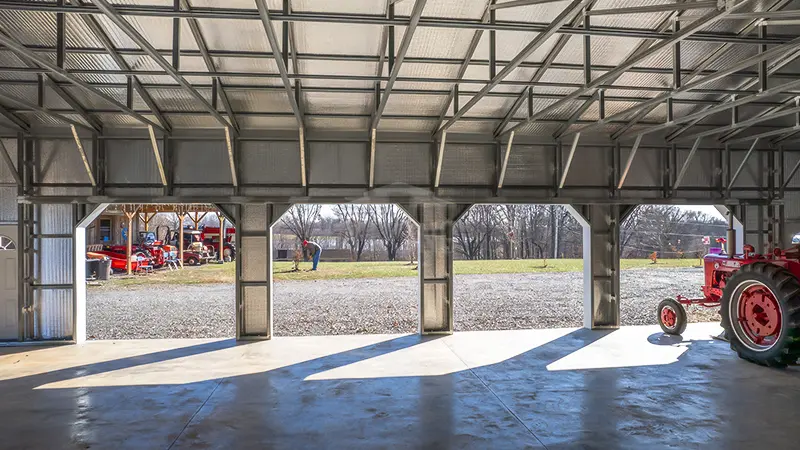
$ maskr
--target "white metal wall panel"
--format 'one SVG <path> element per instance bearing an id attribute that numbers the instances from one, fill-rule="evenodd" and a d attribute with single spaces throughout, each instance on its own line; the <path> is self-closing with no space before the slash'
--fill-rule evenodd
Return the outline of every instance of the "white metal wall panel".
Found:
<path id="1" fill-rule="evenodd" d="M 43 204 L 34 207 L 36 222 L 34 230 L 38 236 L 34 241 L 34 255 L 33 278 L 34 289 L 33 304 L 33 322 L 34 338 L 47 340 L 52 339 L 71 339 L 73 332 L 73 289 L 65 287 L 73 284 L 74 250 L 72 234 L 74 225 L 74 215 L 73 204 Z"/>
<path id="2" fill-rule="evenodd" d="M 445 148 L 440 181 L 441 185 L 449 185 L 488 184 L 492 182 L 495 172 L 495 164 L 497 147 L 493 145 L 481 145 L 447 144 Z"/>
<path id="3" fill-rule="evenodd" d="M 314 184 L 367 184 L 368 170 L 368 159 L 364 157 L 369 151 L 367 144 L 349 143 L 309 143 L 309 183 Z"/>
<path id="4" fill-rule="evenodd" d="M 283 184 L 300 184 L 301 180 L 300 169 L 299 142 L 240 141 L 239 145 L 240 159 L 240 172 L 241 178 L 240 183 Z"/>
<path id="5" fill-rule="evenodd" d="M 610 147 L 591 147 L 577 146 L 573 159 L 566 178 L 565 187 L 574 186 L 607 186 L 609 183 L 609 177 L 611 169 L 610 160 L 610 153 L 613 149 Z M 570 142 L 565 142 L 562 146 L 562 174 L 566 166 L 571 147 Z"/>
<path id="6" fill-rule="evenodd" d="M 375 155 L 375 181 L 376 185 L 393 184 L 426 185 L 430 184 L 431 144 L 403 144 L 377 143 Z"/>
<path id="7" fill-rule="evenodd" d="M 49 183 L 90 183 L 85 167 L 74 140 L 42 140 L 37 142 L 39 155 L 41 159 L 40 182 Z M 92 161 L 92 145 L 91 140 L 82 140 L 82 144 L 86 153 L 88 160 Z"/>
<path id="8" fill-rule="evenodd" d="M 766 181 L 762 175 L 760 169 L 760 164 L 762 155 L 756 150 L 750 157 L 745 164 L 734 183 L 733 187 L 755 187 L 759 186 L 763 183 L 766 187 Z M 731 176 L 736 172 L 743 160 L 747 152 L 747 149 L 737 149 L 730 152 L 731 172 Z"/>
<path id="9" fill-rule="evenodd" d="M 553 162 L 555 146 L 546 146 L 512 145 L 511 153 L 508 158 L 508 162 L 504 182 L 504 186 L 531 185 L 548 185 L 552 184 L 553 178 Z M 506 145 L 503 145 L 501 150 L 506 151 Z"/>
<path id="10" fill-rule="evenodd" d="M 625 181 L 623 188 L 636 187 L 659 187 L 663 184 L 661 177 L 662 156 L 661 151 L 648 148 L 640 148 L 635 156 Z M 631 148 L 620 148 L 620 159 L 622 168 L 630 155 Z"/>
<path id="11" fill-rule="evenodd" d="M 124 184 L 149 183 L 157 184 L 161 182 L 160 176 L 153 149 L 149 140 L 111 140 L 106 143 L 106 154 L 107 182 Z M 160 152 L 163 144 L 158 142 Z"/>
<path id="12" fill-rule="evenodd" d="M 716 166 L 717 156 L 715 151 L 707 151 L 699 148 L 694 157 L 689 165 L 682 181 L 680 187 L 712 187 L 714 182 L 715 174 L 712 168 Z M 689 154 L 690 149 L 686 148 L 678 148 L 676 156 L 676 172 L 680 171 Z"/>
<path id="13" fill-rule="evenodd" d="M 800 173 L 795 174 L 795 176 L 789 179 L 789 175 L 792 168 L 800 162 L 800 152 L 784 152 L 784 172 L 785 180 L 789 180 L 788 186 L 794 188 L 800 187 Z M 800 211 L 798 211 L 798 215 L 800 216 Z"/>
<path id="14" fill-rule="evenodd" d="M 232 183 L 229 159 L 225 141 L 174 141 L 171 150 L 172 161 L 175 165 L 174 174 L 174 180 L 175 184 L 186 183 L 203 183 L 207 184 Z"/>
<path id="15" fill-rule="evenodd" d="M 54 340 L 71 339 L 73 332 L 73 298 L 72 289 L 39 289 L 34 291 L 34 331 L 35 335 L 38 339 L 49 340 Z"/>
<path id="16" fill-rule="evenodd" d="M 17 188 L 11 187 L 0 187 L 0 223 L 7 222 L 17 222 L 18 213 L 16 197 L 17 193 Z"/>

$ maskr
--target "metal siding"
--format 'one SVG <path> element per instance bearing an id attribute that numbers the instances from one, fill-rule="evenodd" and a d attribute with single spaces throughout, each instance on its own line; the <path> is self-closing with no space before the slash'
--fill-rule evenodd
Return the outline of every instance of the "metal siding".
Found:
<path id="1" fill-rule="evenodd" d="M 745 164 L 734 183 L 733 187 L 759 187 L 761 183 L 762 177 L 759 172 L 759 158 L 763 156 L 756 149 Z M 730 155 L 731 167 L 731 177 L 736 171 L 742 162 L 748 149 L 731 149 Z"/>
<path id="2" fill-rule="evenodd" d="M 37 268 L 38 269 L 35 275 L 38 283 L 46 285 L 56 285 L 71 284 L 73 279 L 73 243 L 72 238 L 40 238 L 36 246 L 39 253 L 40 263 Z"/>
<path id="3" fill-rule="evenodd" d="M 443 162 L 441 170 L 441 176 L 440 185 L 447 185 L 490 184 L 494 177 L 494 170 L 496 154 L 496 147 L 492 145 L 473 145 L 453 144 L 445 146 Z"/>
<path id="4" fill-rule="evenodd" d="M 431 148 L 430 144 L 401 144 L 377 143 L 375 154 L 375 185 L 393 184 L 430 185 Z"/>
<path id="5" fill-rule="evenodd" d="M 308 144 L 309 153 L 309 183 L 314 184 L 367 184 L 367 160 L 365 156 L 369 151 L 367 144 L 349 143 L 320 143 L 314 142 Z"/>
<path id="6" fill-rule="evenodd" d="M 160 175 L 150 142 L 146 140 L 111 140 L 106 143 L 107 183 L 161 183 Z M 159 149 L 163 144 L 159 142 Z"/>
<path id="7" fill-rule="evenodd" d="M 41 157 L 42 164 L 41 168 L 39 181 L 45 183 L 89 183 L 90 181 L 76 144 L 74 140 L 41 140 L 38 147 Z M 91 140 L 82 139 L 82 144 L 88 160 L 92 161 L 92 144 Z"/>
<path id="8" fill-rule="evenodd" d="M 566 179 L 565 186 L 608 186 L 611 167 L 610 162 L 609 153 L 612 149 L 609 147 L 590 147 L 578 146 L 575 151 L 573 160 Z M 562 156 L 563 166 L 561 170 L 565 170 L 568 157 L 571 147 L 571 142 L 564 142 L 562 146 Z"/>
<path id="9" fill-rule="evenodd" d="M 653 149 L 640 148 L 635 155 L 631 168 L 626 178 L 623 188 L 638 187 L 658 187 L 662 186 L 662 182 L 660 173 L 661 163 L 661 152 Z M 624 168 L 625 163 L 630 153 L 631 148 L 621 148 L 620 155 L 620 165 Z"/>
<path id="10" fill-rule="evenodd" d="M 16 139 L 1 139 L 0 141 L 5 149 L 8 153 L 12 161 L 15 165 L 14 170 L 16 169 L 17 157 L 17 143 Z M 0 159 L 0 183 L 15 183 L 11 169 L 8 168 L 3 160 Z"/>
<path id="11" fill-rule="evenodd" d="M 713 169 L 716 163 L 716 152 L 698 149 L 686 172 L 682 181 L 680 187 L 712 187 L 714 180 L 714 176 Z M 677 149 L 677 163 L 676 171 L 680 171 L 691 149 Z"/>
<path id="12" fill-rule="evenodd" d="M 240 183 L 261 184 L 300 184 L 301 180 L 300 169 L 299 142 L 291 142 L 241 141 L 239 145 L 240 157 Z"/>
<path id="13" fill-rule="evenodd" d="M 172 160 L 175 165 L 174 174 L 174 180 L 176 184 L 183 183 L 206 183 L 210 184 L 225 183 L 232 183 L 230 167 L 226 144 L 224 141 L 174 141 L 172 149 Z"/>
<path id="14" fill-rule="evenodd" d="M 45 204 L 38 207 L 39 214 L 38 219 L 39 228 L 38 231 L 41 234 L 71 234 L 74 220 L 72 205 L 68 204 Z"/>
<path id="15" fill-rule="evenodd" d="M 547 146 L 512 145 L 511 153 L 508 158 L 508 162 L 504 182 L 504 186 L 527 185 L 548 185 L 552 184 L 553 178 L 553 164 L 554 146 Z M 506 145 L 502 145 L 502 151 L 506 152 Z"/>
<path id="16" fill-rule="evenodd" d="M 46 290 L 34 290 L 34 331 L 36 338 L 46 340 L 58 340 L 71 338 L 73 334 L 73 289 L 46 289 Z"/>

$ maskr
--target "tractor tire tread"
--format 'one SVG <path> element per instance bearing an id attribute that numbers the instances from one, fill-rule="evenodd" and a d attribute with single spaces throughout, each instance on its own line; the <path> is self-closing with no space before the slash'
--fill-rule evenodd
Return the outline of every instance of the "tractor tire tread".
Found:
<path id="1" fill-rule="evenodd" d="M 740 271 L 731 277 L 723 293 L 722 306 L 720 310 L 722 317 L 722 323 L 730 339 L 731 348 L 743 359 L 764 366 L 781 368 L 794 363 L 800 358 L 800 281 L 785 268 L 766 262 L 757 262 L 743 266 Z M 736 286 L 740 283 L 739 279 L 746 277 L 751 278 L 756 274 L 767 278 L 771 288 L 775 289 L 781 305 L 787 316 L 785 322 L 787 328 L 782 349 L 766 358 L 757 358 L 758 354 L 749 351 L 738 343 L 736 336 L 731 327 L 728 311 L 728 306 Z"/>

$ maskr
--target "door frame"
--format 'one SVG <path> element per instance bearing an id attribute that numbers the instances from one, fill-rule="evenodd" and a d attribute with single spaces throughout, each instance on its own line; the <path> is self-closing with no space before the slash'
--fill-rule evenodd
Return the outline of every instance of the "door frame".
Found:
<path id="1" fill-rule="evenodd" d="M 21 329 L 22 319 L 22 284 L 21 279 L 22 275 L 19 271 L 19 262 L 22 254 L 19 233 L 19 225 L 15 222 L 0 222 L 0 235 L 4 235 L 10 237 L 14 242 L 16 246 L 17 276 L 16 284 L 17 302 L 17 341 L 21 340 L 22 333 Z M 5 341 L 9 341 L 12 339 L 2 339 Z"/>

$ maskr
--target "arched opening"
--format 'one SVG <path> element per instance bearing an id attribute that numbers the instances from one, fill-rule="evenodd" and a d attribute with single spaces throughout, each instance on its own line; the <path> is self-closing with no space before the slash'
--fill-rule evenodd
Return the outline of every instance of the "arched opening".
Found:
<path id="1" fill-rule="evenodd" d="M 297 204 L 290 207 L 273 226 L 273 292 L 274 336 L 361 334 L 416 333 L 419 325 L 419 283 L 417 265 L 417 225 L 398 205 L 337 204 L 333 205 Z"/>
<path id="2" fill-rule="evenodd" d="M 659 323 L 656 310 L 662 300 L 680 295 L 691 297 L 703 297 L 700 288 L 704 283 L 702 258 L 714 248 L 718 248 L 727 244 L 717 240 L 727 239 L 728 221 L 721 211 L 725 207 L 705 206 L 641 205 L 634 208 L 620 224 L 620 238 L 619 242 L 621 262 L 620 291 L 621 325 L 651 325 Z M 719 322 L 718 308 L 705 308 L 701 306 L 689 306 L 687 310 L 689 322 Z"/>
<path id="3" fill-rule="evenodd" d="M 235 280 L 237 253 L 236 228 L 224 212 L 209 204 L 176 205 L 156 204 L 111 204 L 80 227 L 85 238 L 84 271 L 86 280 L 85 325 L 87 339 L 216 338 L 235 337 Z"/>
<path id="4" fill-rule="evenodd" d="M 454 287 L 454 317 L 456 331 L 509 330 L 581 326 L 583 322 L 583 273 L 582 269 L 583 231 L 581 224 L 574 219 L 569 208 L 557 205 L 510 204 L 482 204 L 472 206 L 454 225 L 453 237 L 455 282 Z"/>

